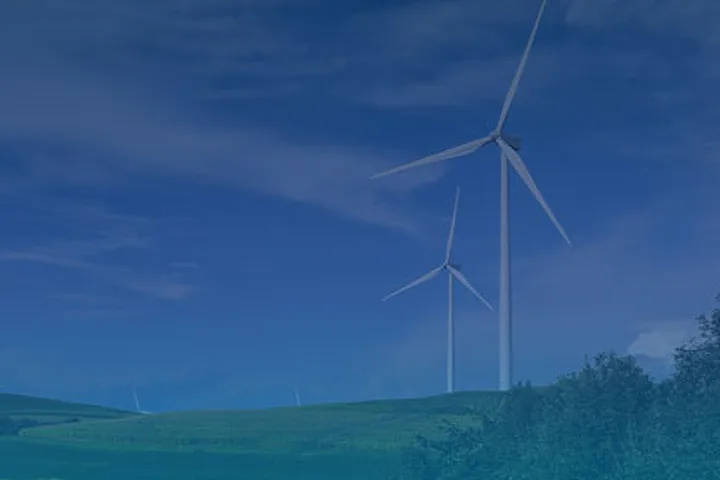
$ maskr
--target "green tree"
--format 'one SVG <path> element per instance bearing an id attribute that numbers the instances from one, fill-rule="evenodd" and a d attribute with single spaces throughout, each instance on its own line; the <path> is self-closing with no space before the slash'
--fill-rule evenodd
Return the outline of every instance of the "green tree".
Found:
<path id="1" fill-rule="evenodd" d="M 647 423 L 649 413 L 653 410 L 655 386 L 650 378 L 632 357 L 605 353 L 597 356 L 592 364 L 587 362 L 581 370 L 563 377 L 545 391 L 544 396 L 542 421 L 537 423 L 532 440 L 532 446 L 526 449 L 522 468 L 557 479 L 586 478 L 614 478 L 622 474 L 625 449 L 636 447 L 643 437 L 641 433 Z"/>
<path id="2" fill-rule="evenodd" d="M 658 461 L 679 477 L 702 479 L 720 479 L 720 309 L 716 308 L 709 315 L 703 314 L 697 318 L 699 334 L 696 338 L 675 350 L 675 375 L 661 386 L 662 392 L 660 396 L 662 404 L 659 421 L 660 429 L 657 451 L 663 452 Z M 720 295 L 715 299 L 720 302 Z"/>

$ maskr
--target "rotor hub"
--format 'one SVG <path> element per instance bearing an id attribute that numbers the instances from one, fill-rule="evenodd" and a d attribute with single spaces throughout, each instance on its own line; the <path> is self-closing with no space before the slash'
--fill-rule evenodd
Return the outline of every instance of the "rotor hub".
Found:
<path id="1" fill-rule="evenodd" d="M 521 149 L 522 144 L 522 140 L 519 136 L 515 136 L 503 134 L 502 137 L 505 142 L 516 151 L 520 151 Z"/>

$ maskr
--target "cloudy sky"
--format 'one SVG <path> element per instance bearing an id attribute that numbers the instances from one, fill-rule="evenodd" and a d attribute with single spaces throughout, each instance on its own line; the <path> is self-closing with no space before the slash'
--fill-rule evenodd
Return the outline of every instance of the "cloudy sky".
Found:
<path id="1" fill-rule="evenodd" d="M 492 147 L 468 157 L 371 182 L 370 174 L 485 134 L 493 125 L 540 1 L 406 0 L 339 2 L 324 0 L 30 0 L 0 3 L 0 312 L 0 387 L 4 390 L 131 407 L 130 385 L 136 383 L 145 409 L 252 407 L 291 404 L 296 383 L 306 403 L 434 394 L 444 390 L 445 284 L 439 279 L 384 304 L 381 297 L 441 262 L 456 184 L 462 188 L 454 256 L 476 288 L 497 305 L 499 161 Z M 522 137 L 525 162 L 575 245 L 567 247 L 516 175 L 511 178 L 516 378 L 544 383 L 580 365 L 584 356 L 605 350 L 636 353 L 653 372 L 663 373 L 672 347 L 692 334 L 694 316 L 711 308 L 720 285 L 719 158 L 720 3 L 713 0 L 551 0 L 506 129 Z M 491 389 L 497 386 L 497 317 L 464 291 L 457 291 L 458 388 Z"/>

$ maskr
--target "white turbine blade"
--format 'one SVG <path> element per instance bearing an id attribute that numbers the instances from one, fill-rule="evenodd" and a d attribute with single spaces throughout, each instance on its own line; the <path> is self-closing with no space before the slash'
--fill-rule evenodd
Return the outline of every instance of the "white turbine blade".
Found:
<path id="1" fill-rule="evenodd" d="M 447 266 L 453 276 L 462 284 L 476 297 L 480 300 L 492 311 L 494 311 L 494 309 L 488 301 L 474 289 L 465 276 L 459 271 L 451 266 Z"/>
<path id="2" fill-rule="evenodd" d="M 415 280 L 389 294 L 383 298 L 383 301 L 387 300 L 401 293 L 418 285 L 427 281 L 437 275 L 443 268 L 443 266 L 440 266 L 423 275 Z"/>
<path id="3" fill-rule="evenodd" d="M 389 175 L 409 169 L 449 159 L 467 155 L 488 143 L 493 139 L 490 135 L 486 137 L 474 140 L 453 148 L 447 149 L 435 154 L 410 162 L 372 176 L 369 178 L 374 179 Z"/>
<path id="4" fill-rule="evenodd" d="M 522 56 L 518 67 L 507 94 L 501 111 L 496 129 L 496 131 L 501 132 L 507 119 L 510 107 L 515 95 L 521 78 L 525 68 L 526 63 L 533 45 L 540 21 L 547 4 L 547 0 L 543 0 L 539 10 L 529 38 Z"/>
<path id="5" fill-rule="evenodd" d="M 459 196 L 460 190 L 458 185 L 456 192 L 451 223 L 448 239 L 447 238 L 446 251 L 445 262 L 448 262 L 450 259 L 451 250 L 454 236 L 454 232 L 455 228 Z"/>
<path id="6" fill-rule="evenodd" d="M 546 202 L 519 154 L 506 143 L 502 138 L 498 138 L 497 143 L 510 162 L 513 168 L 530 190 L 549 218 L 568 245 L 572 245 L 570 240 L 564 229 Z"/>

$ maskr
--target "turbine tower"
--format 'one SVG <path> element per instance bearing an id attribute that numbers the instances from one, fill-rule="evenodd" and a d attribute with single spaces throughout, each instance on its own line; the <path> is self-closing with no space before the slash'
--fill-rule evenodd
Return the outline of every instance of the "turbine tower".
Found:
<path id="1" fill-rule="evenodd" d="M 459 186 L 456 191 L 451 224 L 447 241 L 445 256 L 443 262 L 437 267 L 413 281 L 386 296 L 383 300 L 384 301 L 429 280 L 445 269 L 448 273 L 448 299 L 447 340 L 448 344 L 447 349 L 447 392 L 451 394 L 454 390 L 455 373 L 454 330 L 453 295 L 453 280 L 456 279 L 472 293 L 476 297 L 484 303 L 490 310 L 494 311 L 492 306 L 474 289 L 467 279 L 459 270 L 459 266 L 453 262 L 451 253 L 454 234 L 459 196 Z"/>
<path id="2" fill-rule="evenodd" d="M 572 245 L 568 236 L 543 197 L 519 153 L 521 143 L 519 138 L 506 135 L 504 129 L 507 118 L 537 32 L 540 21 L 547 4 L 547 0 L 543 0 L 536 18 L 529 38 L 517 69 L 504 101 L 496 127 L 486 136 L 417 160 L 405 164 L 375 175 L 371 178 L 381 177 L 416 167 L 467 155 L 492 142 L 500 149 L 500 261 L 499 290 L 500 294 L 499 309 L 499 384 L 500 390 L 509 390 L 512 386 L 512 324 L 510 274 L 510 267 L 508 173 L 508 162 L 524 182 L 568 245 Z"/>

